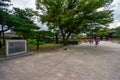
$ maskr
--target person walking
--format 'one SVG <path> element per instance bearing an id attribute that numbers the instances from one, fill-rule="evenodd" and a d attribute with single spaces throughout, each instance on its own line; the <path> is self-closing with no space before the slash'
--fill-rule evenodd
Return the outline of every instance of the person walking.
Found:
<path id="1" fill-rule="evenodd" d="M 95 41 L 95 46 L 97 47 L 99 44 L 99 39 L 96 38 Z"/>

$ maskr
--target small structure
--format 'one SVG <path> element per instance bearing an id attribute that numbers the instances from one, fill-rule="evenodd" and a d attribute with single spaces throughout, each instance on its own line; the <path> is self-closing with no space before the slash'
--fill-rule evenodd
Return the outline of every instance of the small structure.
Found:
<path id="1" fill-rule="evenodd" d="M 3 35 L 6 37 L 8 37 L 12 39 L 22 39 L 22 37 L 13 32 L 8 32 Z"/>
<path id="2" fill-rule="evenodd" d="M 27 53 L 26 42 L 26 40 L 6 40 L 6 55 L 7 57 L 16 55 L 21 54 Z"/>

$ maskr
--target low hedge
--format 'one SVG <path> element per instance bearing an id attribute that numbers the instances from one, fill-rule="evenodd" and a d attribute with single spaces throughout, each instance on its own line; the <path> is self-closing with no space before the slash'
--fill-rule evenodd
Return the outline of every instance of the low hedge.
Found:
<path id="1" fill-rule="evenodd" d="M 77 40 L 67 40 L 67 44 L 77 45 L 79 41 Z M 63 43 L 62 39 L 61 41 L 59 41 L 60 44 L 64 44 Z"/>

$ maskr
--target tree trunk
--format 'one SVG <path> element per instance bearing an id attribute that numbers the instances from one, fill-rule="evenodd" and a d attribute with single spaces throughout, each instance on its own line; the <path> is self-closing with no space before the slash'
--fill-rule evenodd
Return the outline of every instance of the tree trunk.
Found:
<path id="1" fill-rule="evenodd" d="M 37 36 L 36 42 L 37 40 L 37 45 L 36 49 L 39 50 L 39 39 L 40 41 L 39 36 Z"/>
<path id="2" fill-rule="evenodd" d="M 22 32 L 23 39 L 27 39 L 26 35 L 27 33 L 26 32 Z"/>
<path id="3" fill-rule="evenodd" d="M 2 26 L 2 32 L 3 44 L 5 47 L 5 39 L 4 32 L 4 28 L 3 27 L 5 26 Z"/>
<path id="4" fill-rule="evenodd" d="M 0 48 L 2 48 L 2 44 L 0 40 Z"/>
<path id="5" fill-rule="evenodd" d="M 1 31 L 0 34 L 0 48 L 2 48 L 1 37 Z"/>
<path id="6" fill-rule="evenodd" d="M 73 32 L 69 32 L 66 38 L 66 40 L 68 40 L 72 33 Z"/>
<path id="7" fill-rule="evenodd" d="M 65 45 L 67 45 L 67 40 L 64 36 L 63 39 L 63 45 L 67 46 Z"/>
<path id="8" fill-rule="evenodd" d="M 63 45 L 67 46 L 65 45 L 67 45 L 67 41 L 71 35 L 71 33 L 75 30 L 73 29 L 68 33 L 64 32 L 61 26 L 60 28 L 63 40 Z"/>
<path id="9" fill-rule="evenodd" d="M 55 33 L 55 43 L 58 44 L 58 33 Z"/>
<path id="10" fill-rule="evenodd" d="M 67 45 L 67 41 L 71 35 L 71 32 L 69 32 L 68 35 L 64 36 L 63 39 L 63 44 L 66 45 Z"/>

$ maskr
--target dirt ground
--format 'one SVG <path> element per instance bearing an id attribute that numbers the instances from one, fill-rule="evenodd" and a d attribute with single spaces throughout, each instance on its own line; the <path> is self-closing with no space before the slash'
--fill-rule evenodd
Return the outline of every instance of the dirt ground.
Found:
<path id="1" fill-rule="evenodd" d="M 0 80 L 120 80 L 120 44 L 113 43 L 109 41 L 103 41 L 105 42 L 100 42 L 99 46 L 97 47 L 96 48 L 94 44 L 84 43 L 78 45 L 70 46 L 69 45 L 68 50 L 64 50 L 63 48 L 58 49 L 58 50 L 39 53 L 37 53 L 33 55 L 11 59 L 3 61 L 0 61 Z"/>

